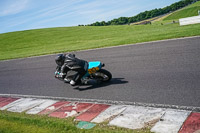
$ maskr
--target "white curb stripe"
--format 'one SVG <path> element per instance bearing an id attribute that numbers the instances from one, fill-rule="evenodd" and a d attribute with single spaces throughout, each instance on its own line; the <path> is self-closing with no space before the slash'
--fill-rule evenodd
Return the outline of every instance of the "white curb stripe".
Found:
<path id="1" fill-rule="evenodd" d="M 44 100 L 43 103 L 42 103 L 39 105 L 33 108 L 26 112 L 28 114 L 36 114 L 40 112 L 58 101 L 54 100 Z"/>
<path id="2" fill-rule="evenodd" d="M 164 114 L 164 110 L 160 108 L 141 107 L 139 107 L 141 106 L 129 106 L 131 107 L 126 107 L 128 108 L 117 117 L 111 121 L 110 121 L 109 125 L 113 125 L 117 126 L 122 127 L 133 129 L 139 129 L 144 127 L 148 125 L 149 122 L 155 121 L 161 118 L 161 116 Z"/>
<path id="3" fill-rule="evenodd" d="M 160 121 L 156 123 L 154 127 L 151 130 L 151 132 L 160 133 L 178 133 L 178 132 L 181 127 L 183 123 L 191 112 L 189 111 L 185 111 L 177 110 L 167 109 L 165 113 L 162 117 Z"/>
<path id="4" fill-rule="evenodd" d="M 90 122 L 100 123 L 106 121 L 104 120 L 109 120 L 111 117 L 116 116 L 125 110 L 127 106 L 121 105 L 113 105 L 111 106 L 103 112 L 99 114 L 96 118 L 95 118 Z"/>
<path id="5" fill-rule="evenodd" d="M 40 99 L 32 99 L 29 98 L 25 99 L 19 103 L 15 105 L 8 109 L 7 110 L 7 111 L 16 112 L 22 112 L 32 108 L 42 103 L 44 100 Z"/>
<path id="6" fill-rule="evenodd" d="M 18 104 L 25 99 L 27 98 L 21 98 L 17 100 L 13 102 L 12 102 L 5 106 L 1 108 L 0 109 L 1 110 L 5 110 L 13 106 Z"/>

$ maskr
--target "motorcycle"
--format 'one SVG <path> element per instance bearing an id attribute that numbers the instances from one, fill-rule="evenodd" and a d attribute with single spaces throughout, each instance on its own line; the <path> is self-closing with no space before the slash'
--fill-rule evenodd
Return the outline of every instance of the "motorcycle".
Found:
<path id="1" fill-rule="evenodd" d="M 103 82 L 109 82 L 112 78 L 112 74 L 108 71 L 104 69 L 101 68 L 105 66 L 105 64 L 100 62 L 101 61 L 94 61 L 92 62 L 88 62 L 88 66 L 86 74 L 82 77 L 81 82 L 81 84 L 88 84 L 89 81 L 94 80 L 99 83 L 100 81 L 100 83 Z M 59 79 L 60 72 L 56 71 L 55 73 L 55 77 Z M 70 76 L 68 77 L 69 79 L 67 80 L 70 80 Z M 72 80 L 72 77 L 71 78 Z"/>

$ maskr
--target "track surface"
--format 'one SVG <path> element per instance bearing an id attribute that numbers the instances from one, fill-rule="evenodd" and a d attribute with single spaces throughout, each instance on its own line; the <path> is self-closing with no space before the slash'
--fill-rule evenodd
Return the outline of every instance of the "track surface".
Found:
<path id="1" fill-rule="evenodd" d="M 88 86 L 80 86 L 79 88 L 73 87 L 54 78 L 54 73 L 56 65 L 54 61 L 54 55 L 6 61 L 0 61 L 0 94 L 15 94 L 49 96 L 60 97 L 75 98 L 98 99 L 120 101 L 125 101 L 146 103 L 175 105 L 184 106 L 189 106 L 200 107 L 200 37 L 194 37 L 196 38 L 191 38 L 147 43 L 110 48 L 85 51 L 75 52 L 76 56 L 89 61 L 99 60 L 105 63 L 105 69 L 109 70 L 113 75 L 113 78 L 109 84 L 100 85 L 96 84 Z"/>

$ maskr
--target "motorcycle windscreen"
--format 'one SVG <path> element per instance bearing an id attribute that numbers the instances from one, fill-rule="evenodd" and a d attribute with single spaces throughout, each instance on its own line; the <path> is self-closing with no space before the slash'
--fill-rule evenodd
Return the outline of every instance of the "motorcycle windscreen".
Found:
<path id="1" fill-rule="evenodd" d="M 95 72 L 101 69 L 101 62 L 100 61 L 96 61 L 94 62 L 89 62 L 88 71 L 89 74 L 97 73 Z"/>
<path id="2" fill-rule="evenodd" d="M 88 70 L 89 69 L 90 69 L 94 67 L 98 67 L 101 68 L 101 62 L 100 61 L 97 61 L 93 62 L 89 62 Z"/>

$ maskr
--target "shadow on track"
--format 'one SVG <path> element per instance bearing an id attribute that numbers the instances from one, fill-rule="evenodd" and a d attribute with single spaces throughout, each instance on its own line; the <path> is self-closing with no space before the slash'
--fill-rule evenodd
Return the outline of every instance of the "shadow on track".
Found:
<path id="1" fill-rule="evenodd" d="M 89 85 L 84 85 L 78 86 L 75 88 L 74 89 L 81 91 L 89 90 L 103 87 L 115 84 L 125 84 L 129 82 L 127 81 L 125 81 L 124 78 L 112 78 L 110 82 L 106 83 L 98 83 L 95 81 L 91 81 L 87 84 Z"/>

